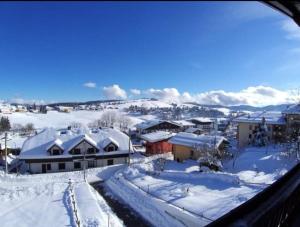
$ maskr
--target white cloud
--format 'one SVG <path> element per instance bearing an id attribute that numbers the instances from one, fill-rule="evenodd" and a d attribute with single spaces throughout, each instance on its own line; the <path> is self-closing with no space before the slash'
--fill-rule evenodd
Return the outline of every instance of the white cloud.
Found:
<path id="1" fill-rule="evenodd" d="M 91 88 L 96 88 L 96 83 L 92 82 L 87 82 L 83 84 L 84 87 Z"/>
<path id="2" fill-rule="evenodd" d="M 152 97 L 163 100 L 169 102 L 180 102 L 180 94 L 176 88 L 165 88 L 161 90 L 159 89 L 154 89 L 152 88 L 145 91 L 145 95 L 146 94 Z"/>
<path id="3" fill-rule="evenodd" d="M 276 89 L 271 87 L 265 86 L 260 85 L 260 86 L 251 87 L 241 90 L 237 92 L 230 92 L 222 90 L 218 90 L 205 92 L 191 95 L 190 93 L 186 92 L 180 94 L 176 88 L 154 89 L 153 88 L 144 92 L 152 97 L 168 102 L 196 102 L 202 104 L 208 104 L 231 105 L 240 105 L 244 104 L 249 105 L 256 106 L 275 105 L 287 103 L 292 103 L 297 100 L 295 95 L 293 95 L 291 91 L 284 91 Z"/>
<path id="4" fill-rule="evenodd" d="M 289 19 L 282 21 L 281 28 L 286 32 L 287 32 L 286 38 L 289 39 L 293 39 L 300 40 L 300 29 L 294 21 L 290 19 Z"/>
<path id="5" fill-rule="evenodd" d="M 126 91 L 120 88 L 119 85 L 115 84 L 114 85 L 106 87 L 103 88 L 103 92 L 105 97 L 108 99 L 125 99 L 127 98 L 127 94 Z"/>
<path id="6" fill-rule="evenodd" d="M 130 89 L 130 92 L 134 95 L 140 95 L 141 94 L 141 90 L 137 89 Z"/>

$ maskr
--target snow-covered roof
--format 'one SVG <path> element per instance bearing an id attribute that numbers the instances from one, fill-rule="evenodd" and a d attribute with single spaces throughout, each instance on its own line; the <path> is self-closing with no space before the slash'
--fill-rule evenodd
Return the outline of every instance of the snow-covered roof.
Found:
<path id="1" fill-rule="evenodd" d="M 189 121 L 185 120 L 178 120 L 174 121 L 174 122 L 181 125 L 182 126 L 194 126 L 195 124 Z"/>
<path id="2" fill-rule="evenodd" d="M 198 122 L 205 123 L 213 123 L 214 121 L 212 119 L 204 117 L 198 117 L 194 118 L 189 119 L 191 120 L 198 121 Z"/>
<path id="3" fill-rule="evenodd" d="M 51 143 L 49 145 L 47 148 L 48 151 L 51 147 L 56 146 L 62 149 L 63 150 L 62 144 L 63 142 L 58 138 L 56 139 Z"/>
<path id="4" fill-rule="evenodd" d="M 159 124 L 162 123 L 166 122 L 177 126 L 181 127 L 181 125 L 177 123 L 172 121 L 160 120 L 150 120 L 148 121 L 142 122 L 136 125 L 136 128 L 143 129 L 141 130 L 147 129 L 154 126 Z"/>
<path id="5" fill-rule="evenodd" d="M 186 129 L 185 132 L 189 133 L 193 133 L 197 131 L 203 131 L 201 129 L 192 127 L 190 127 Z"/>
<path id="6" fill-rule="evenodd" d="M 287 114 L 300 114 L 300 104 L 296 104 L 289 106 L 283 111 L 282 112 L 282 113 Z"/>
<path id="7" fill-rule="evenodd" d="M 24 143 L 20 154 L 20 158 L 44 158 L 47 156 L 54 158 L 59 158 L 63 156 L 71 156 L 68 151 L 69 151 L 82 141 L 84 140 L 96 147 L 100 152 L 97 154 L 105 152 L 103 150 L 107 142 L 112 142 L 118 146 L 118 152 L 128 152 L 128 143 L 129 139 L 127 135 L 118 130 L 110 128 L 103 128 L 98 130 L 97 133 L 90 133 L 90 130 L 69 130 L 68 129 L 69 133 L 63 134 L 53 128 L 45 128 L 38 134 L 27 139 Z M 50 156 L 47 151 L 52 145 L 57 145 L 61 147 L 64 151 L 62 155 L 54 156 Z"/>
<path id="8" fill-rule="evenodd" d="M 168 139 L 175 135 L 176 134 L 164 131 L 157 131 L 155 132 L 142 135 L 141 134 L 141 138 L 149 142 L 157 142 L 159 141 Z"/>
<path id="9" fill-rule="evenodd" d="M 108 145 L 112 143 L 119 147 L 119 143 L 114 139 L 110 137 L 109 137 L 105 139 L 104 139 L 101 144 L 102 146 L 102 148 L 104 148 L 108 146 Z"/>
<path id="10" fill-rule="evenodd" d="M 215 148 L 218 148 L 223 141 L 226 141 L 226 138 L 222 136 L 202 135 L 196 135 L 192 133 L 181 132 L 177 134 L 169 140 L 169 143 L 179 145 L 196 148 L 199 147 L 204 147 L 213 148 L 215 144 Z"/>
<path id="11" fill-rule="evenodd" d="M 97 145 L 96 141 L 95 141 L 87 134 L 81 134 L 81 132 L 79 132 L 80 134 L 74 138 L 68 141 L 69 142 L 65 149 L 66 151 L 70 151 L 72 149 L 77 145 L 83 141 L 85 141 L 94 146 L 97 147 Z M 67 131 L 71 132 L 71 130 L 69 130 Z"/>
<path id="12" fill-rule="evenodd" d="M 249 123 L 261 123 L 263 118 L 265 118 L 267 124 L 282 124 L 280 125 L 286 124 L 286 122 L 283 116 L 280 112 L 270 112 L 264 111 L 262 112 L 255 112 L 250 114 L 250 113 L 239 117 L 233 120 L 234 122 Z"/>

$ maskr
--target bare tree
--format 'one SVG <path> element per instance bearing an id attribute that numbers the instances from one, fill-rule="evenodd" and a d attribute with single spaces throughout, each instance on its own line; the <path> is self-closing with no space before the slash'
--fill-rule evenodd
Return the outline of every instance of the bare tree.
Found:
<path id="1" fill-rule="evenodd" d="M 23 126 L 21 130 L 22 134 L 27 135 L 32 133 L 35 129 L 33 123 L 27 123 L 24 127 Z"/>
<path id="2" fill-rule="evenodd" d="M 132 122 L 130 118 L 124 115 L 120 115 L 118 119 L 119 125 L 121 131 L 127 131 L 128 129 L 128 127 Z"/>
<path id="3" fill-rule="evenodd" d="M 17 123 L 13 123 L 15 124 L 12 124 L 12 128 L 11 128 L 13 132 L 18 132 L 22 131 L 23 127 L 23 125 Z"/>
<path id="4" fill-rule="evenodd" d="M 79 122 L 74 121 L 70 123 L 71 128 L 75 128 L 76 129 L 84 127 L 83 126 L 83 124 Z"/>

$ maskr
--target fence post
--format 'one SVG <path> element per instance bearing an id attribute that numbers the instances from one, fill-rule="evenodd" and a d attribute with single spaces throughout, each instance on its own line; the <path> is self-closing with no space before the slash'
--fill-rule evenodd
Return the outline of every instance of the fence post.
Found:
<path id="1" fill-rule="evenodd" d="M 110 223 L 110 216 L 108 212 L 108 227 L 109 227 Z"/>

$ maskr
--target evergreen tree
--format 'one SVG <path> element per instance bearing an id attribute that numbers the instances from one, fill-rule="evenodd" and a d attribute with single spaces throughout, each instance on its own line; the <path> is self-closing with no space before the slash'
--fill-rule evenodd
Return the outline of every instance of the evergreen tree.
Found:
<path id="1" fill-rule="evenodd" d="M 9 131 L 11 128 L 10 122 L 8 118 L 9 117 L 1 117 L 0 122 L 0 132 Z"/>

